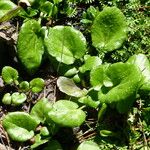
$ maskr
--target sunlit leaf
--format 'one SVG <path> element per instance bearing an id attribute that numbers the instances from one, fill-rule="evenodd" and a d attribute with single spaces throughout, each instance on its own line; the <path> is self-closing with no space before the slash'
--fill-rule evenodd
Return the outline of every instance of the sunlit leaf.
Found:
<path id="1" fill-rule="evenodd" d="M 11 10 L 17 7 L 17 5 L 16 5 L 12 2 L 9 0 L 0 0 L 0 20 L 1 20 L 2 15 L 3 16 Z M 0 22 L 1 22 L 2 21 L 0 21 Z"/>
<path id="2" fill-rule="evenodd" d="M 134 55 L 129 58 L 127 62 L 133 64 L 137 65 L 142 73 L 143 78 L 143 82 L 141 83 L 142 85 L 140 89 L 146 91 L 150 91 L 150 62 L 147 57 L 143 54 L 137 54 L 139 55 Z"/>
<path id="3" fill-rule="evenodd" d="M 82 90 L 78 87 L 76 86 L 72 79 L 71 79 L 64 77 L 59 77 L 57 81 L 57 86 L 58 86 L 60 91 L 66 93 L 68 95 L 76 97 L 81 97 L 85 95 L 86 95 L 87 91 L 83 90 Z"/>
<path id="4" fill-rule="evenodd" d="M 39 122 L 44 123 L 45 121 L 49 111 L 51 111 L 52 107 L 52 104 L 47 100 L 49 99 L 43 98 L 37 102 L 33 107 L 31 110 L 30 115 L 35 119 L 37 123 L 41 123 Z"/>
<path id="5" fill-rule="evenodd" d="M 12 140 L 17 141 L 23 142 L 26 141 L 30 139 L 34 136 L 34 132 L 33 132 L 35 129 L 37 125 L 36 121 L 27 113 L 23 112 L 10 112 L 12 113 L 8 113 L 3 119 L 2 124 L 5 129 Z"/>
<path id="6" fill-rule="evenodd" d="M 110 103 L 115 103 L 118 105 L 116 105 L 119 112 L 123 112 L 121 113 L 127 112 L 132 105 L 135 100 L 137 91 L 139 89 L 141 82 L 142 75 L 141 74 L 140 70 L 136 66 L 132 64 L 122 63 L 117 63 L 110 65 L 105 72 L 106 76 L 110 79 L 113 84 L 113 86 L 111 87 L 102 86 L 100 91 L 99 92 L 99 98 L 100 102 L 105 103 L 112 104 Z"/>
<path id="7" fill-rule="evenodd" d="M 42 91 L 44 87 L 45 83 L 43 79 L 41 78 L 33 78 L 35 79 L 31 80 L 29 84 L 30 84 L 30 89 L 31 87 L 32 92 L 37 93 Z"/>
<path id="8" fill-rule="evenodd" d="M 39 23 L 35 20 L 29 20 L 25 22 L 24 22 L 19 33 L 17 47 L 18 47 L 18 51 L 17 52 L 20 60 L 29 73 L 33 73 L 37 70 L 40 65 L 42 60 L 42 56 L 44 52 L 43 40 L 42 39 L 41 32 L 41 28 Z"/>
<path id="9" fill-rule="evenodd" d="M 112 51 L 120 47 L 124 41 L 126 37 L 126 33 L 127 27 L 125 17 L 122 12 L 118 8 L 114 7 L 105 7 L 103 11 L 99 12 L 99 13 L 95 19 L 93 24 L 92 27 L 91 31 L 93 47 L 94 45 L 97 49 L 97 50 L 106 52 L 108 51 Z"/>
<path id="10" fill-rule="evenodd" d="M 23 103 L 27 98 L 27 96 L 23 93 L 14 92 L 11 97 L 12 99 L 12 104 L 19 105 Z"/>
<path id="11" fill-rule="evenodd" d="M 3 96 L 2 101 L 3 103 L 7 105 L 10 105 L 12 100 L 11 101 L 11 97 L 10 93 L 7 93 Z"/>
<path id="12" fill-rule="evenodd" d="M 57 59 L 57 61 L 62 62 L 66 64 L 73 64 L 75 60 L 80 58 L 85 55 L 86 49 L 86 41 L 84 37 L 81 32 L 77 30 L 72 27 L 66 26 L 56 26 L 52 28 L 49 28 L 47 37 L 45 39 L 45 44 L 47 48 L 49 54 Z"/>
<path id="13" fill-rule="evenodd" d="M 92 56 L 88 57 L 85 61 L 85 62 L 79 69 L 81 73 L 83 73 L 87 71 L 92 70 L 92 69 L 97 67 L 98 66 L 102 64 L 102 60 L 98 57 L 96 56 Z"/>
<path id="14" fill-rule="evenodd" d="M 81 109 L 78 109 L 78 105 L 76 103 L 66 100 L 60 100 L 56 102 L 53 106 L 53 107 L 52 111 L 48 112 L 50 113 L 48 114 L 51 119 L 56 123 L 61 126 L 72 127 L 76 127 L 81 125 L 85 120 L 86 115 L 85 114 Z"/>
<path id="15" fill-rule="evenodd" d="M 25 81 L 23 81 L 19 84 L 19 88 L 24 91 L 28 91 L 29 89 L 29 82 Z"/>
<path id="16" fill-rule="evenodd" d="M 85 141 L 81 143 L 77 149 L 78 150 L 100 150 L 99 146 L 94 142 L 92 141 Z"/>
<path id="17" fill-rule="evenodd" d="M 6 82 L 8 84 L 10 84 L 17 81 L 18 77 L 18 71 L 15 69 L 9 66 L 5 66 L 4 68 L 3 66 L 2 73 L 2 77 L 5 83 Z"/>

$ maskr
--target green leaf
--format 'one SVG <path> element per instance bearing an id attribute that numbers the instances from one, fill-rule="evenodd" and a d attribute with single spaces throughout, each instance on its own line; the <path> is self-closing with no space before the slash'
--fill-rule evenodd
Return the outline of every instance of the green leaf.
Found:
<path id="1" fill-rule="evenodd" d="M 111 87 L 107 87 L 104 85 L 102 86 L 100 91 L 99 92 L 99 98 L 100 102 L 108 104 L 115 103 L 117 104 L 117 109 L 120 113 L 124 113 L 127 112 L 132 105 L 135 100 L 137 91 L 138 90 L 141 83 L 141 78 L 142 78 L 140 70 L 135 65 L 126 63 L 117 63 L 110 65 L 105 72 L 106 76 L 110 79 L 113 84 L 113 86 Z"/>
<path id="2" fill-rule="evenodd" d="M 62 76 L 58 78 L 57 82 L 57 86 L 58 86 L 60 91 L 67 94 L 68 95 L 76 97 L 81 97 L 86 95 L 87 93 L 87 91 L 83 90 L 82 90 L 78 87 L 76 86 L 72 79 L 71 79 L 64 77 L 62 77 Z"/>
<path id="3" fill-rule="evenodd" d="M 32 92 L 37 93 L 41 92 L 44 88 L 45 83 L 43 79 L 41 78 L 33 78 L 35 79 L 31 80 L 29 84 L 30 84 L 30 89 L 31 87 Z"/>
<path id="4" fill-rule="evenodd" d="M 63 150 L 59 142 L 55 140 L 51 140 L 48 144 L 43 150 Z"/>
<path id="5" fill-rule="evenodd" d="M 30 115 L 35 119 L 38 124 L 41 122 L 42 123 L 44 123 L 48 114 L 48 112 L 52 110 L 52 104 L 47 100 L 49 99 L 43 98 L 37 102 L 33 107 L 31 110 Z"/>
<path id="6" fill-rule="evenodd" d="M 127 62 L 133 64 L 135 64 L 140 70 L 142 74 L 143 78 L 142 85 L 140 89 L 146 91 L 150 91 L 150 63 L 147 57 L 143 54 L 137 54 L 139 55 L 134 55 L 129 58 Z"/>
<path id="7" fill-rule="evenodd" d="M 11 10 L 15 8 L 16 7 L 18 6 L 16 5 L 12 2 L 9 0 L 0 0 L 0 21 L 2 16 L 3 16 Z"/>
<path id="8" fill-rule="evenodd" d="M 3 118 L 2 123 L 3 126 L 12 140 L 22 142 L 26 141 L 30 139 L 34 136 L 34 132 L 33 132 L 35 129 L 37 125 L 36 121 L 27 113 L 23 112 L 12 112 L 10 113 L 9 113 Z"/>
<path id="9" fill-rule="evenodd" d="M 100 150 L 99 146 L 94 142 L 92 141 L 85 141 L 81 143 L 77 149 L 78 150 Z"/>
<path id="10" fill-rule="evenodd" d="M 92 86 L 93 86 L 95 90 L 99 91 L 100 89 L 104 84 L 104 83 L 108 82 L 107 83 L 109 82 L 111 87 L 112 85 L 113 87 L 113 84 L 109 78 L 105 73 L 107 69 L 109 66 L 109 64 L 105 64 L 107 65 L 101 65 L 91 70 L 90 75 L 90 82 Z"/>
<path id="11" fill-rule="evenodd" d="M 2 73 L 2 77 L 5 83 L 6 82 L 8 84 L 10 84 L 14 82 L 14 83 L 17 82 L 18 76 L 18 71 L 15 69 L 9 66 L 5 66 L 4 68 L 3 66 Z"/>
<path id="12" fill-rule="evenodd" d="M 29 89 L 29 82 L 25 81 L 22 81 L 19 85 L 20 90 L 24 91 L 28 91 Z"/>
<path id="13" fill-rule="evenodd" d="M 24 22 L 19 33 L 17 47 L 18 47 L 18 51 L 17 52 L 20 60 L 27 70 L 28 72 L 32 74 L 33 73 L 37 70 L 40 65 L 42 60 L 42 56 L 44 52 L 44 48 L 43 43 L 41 32 L 41 27 L 39 23 L 35 20 L 29 20 L 25 22 Z"/>
<path id="14" fill-rule="evenodd" d="M 19 105 L 23 103 L 27 98 L 27 96 L 23 93 L 14 92 L 11 97 L 12 101 L 12 104 L 17 105 Z"/>
<path id="15" fill-rule="evenodd" d="M 34 138 L 35 141 L 33 145 L 31 145 L 31 149 L 34 149 L 39 146 L 48 142 L 50 140 L 48 139 L 41 139 L 41 135 L 39 134 L 37 134 Z"/>
<path id="16" fill-rule="evenodd" d="M 103 11 L 99 12 L 99 13 L 95 19 L 94 22 L 92 26 L 91 32 L 93 47 L 94 45 L 97 49 L 97 50 L 106 52 L 108 51 L 112 51 L 119 48 L 122 44 L 124 41 L 126 37 L 126 32 L 127 28 L 126 21 L 125 17 L 119 9 L 115 7 L 105 7 Z"/>
<path id="17" fill-rule="evenodd" d="M 86 115 L 85 114 L 81 109 L 78 109 L 78 105 L 76 103 L 66 100 L 60 100 L 56 102 L 53 106 L 53 107 L 52 111 L 48 114 L 51 119 L 56 123 L 61 126 L 72 127 L 76 127 L 81 125 L 85 120 Z"/>
<path id="18" fill-rule="evenodd" d="M 49 28 L 47 37 L 45 39 L 45 44 L 47 48 L 49 54 L 57 59 L 57 61 L 62 62 L 66 64 L 73 64 L 75 60 L 75 59 L 79 59 L 84 56 L 84 55 L 86 51 L 86 40 L 85 38 L 80 31 L 77 30 L 72 27 L 66 26 L 56 26 L 52 28 Z"/>
<path id="19" fill-rule="evenodd" d="M 2 101 L 3 103 L 7 105 L 10 105 L 11 103 L 11 97 L 10 93 L 7 93 L 3 96 Z"/>
<path id="20" fill-rule="evenodd" d="M 85 62 L 79 69 L 81 73 L 83 73 L 87 71 L 91 70 L 96 67 L 102 64 L 102 61 L 99 57 L 95 56 L 92 56 L 88 57 L 85 61 Z"/>
<path id="21" fill-rule="evenodd" d="M 100 103 L 99 101 L 95 101 L 90 97 L 92 96 L 86 96 L 82 97 L 78 100 L 79 102 L 91 107 L 96 108 L 97 108 Z"/>

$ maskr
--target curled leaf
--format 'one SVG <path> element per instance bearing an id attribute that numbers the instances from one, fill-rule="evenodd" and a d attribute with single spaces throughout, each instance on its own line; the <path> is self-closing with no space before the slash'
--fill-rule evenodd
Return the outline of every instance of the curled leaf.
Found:
<path id="1" fill-rule="evenodd" d="M 141 71 L 143 80 L 141 84 L 143 85 L 139 88 L 142 90 L 146 91 L 150 91 L 150 62 L 147 57 L 143 54 L 137 54 L 139 55 L 134 55 L 129 58 L 127 62 L 133 64 L 135 64 L 140 70 Z"/>
<path id="2" fill-rule="evenodd" d="M 2 101 L 3 103 L 7 105 L 10 105 L 11 103 L 11 97 L 10 93 L 7 93 L 3 96 Z"/>
<path id="3" fill-rule="evenodd" d="M 58 86 L 60 91 L 66 93 L 68 95 L 76 97 L 81 97 L 87 94 L 87 91 L 83 90 L 82 90 L 78 87 L 76 86 L 72 79 L 71 79 L 64 77 L 59 77 L 57 81 L 57 86 Z"/>

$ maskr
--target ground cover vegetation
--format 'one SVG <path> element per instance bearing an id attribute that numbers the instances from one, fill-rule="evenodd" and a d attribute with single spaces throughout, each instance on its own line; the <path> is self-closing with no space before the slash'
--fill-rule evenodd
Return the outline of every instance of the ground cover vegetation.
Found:
<path id="1" fill-rule="evenodd" d="M 29 149 L 50 150 L 148 150 L 150 147 L 150 36 L 150 21 L 149 17 L 150 1 L 146 0 L 61 0 L 0 0 L 0 66 L 1 70 L 0 83 L 0 149 L 21 150 Z"/>

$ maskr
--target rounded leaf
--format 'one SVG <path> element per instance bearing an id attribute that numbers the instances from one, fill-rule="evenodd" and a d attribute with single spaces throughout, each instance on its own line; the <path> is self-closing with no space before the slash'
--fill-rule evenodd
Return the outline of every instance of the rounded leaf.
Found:
<path id="1" fill-rule="evenodd" d="M 34 132 L 33 132 L 35 129 L 37 125 L 36 121 L 27 113 L 23 112 L 13 112 L 9 113 L 3 118 L 2 123 L 3 126 L 11 138 L 11 139 L 16 141 L 23 142 L 30 139 L 34 136 Z"/>
<path id="2" fill-rule="evenodd" d="M 29 89 L 29 82 L 25 81 L 23 81 L 19 84 L 19 88 L 24 91 L 28 91 Z"/>
<path id="3" fill-rule="evenodd" d="M 56 123 L 60 125 L 61 126 L 72 127 L 76 127 L 81 125 L 85 120 L 86 115 L 85 114 L 81 109 L 77 109 L 78 105 L 76 103 L 65 100 L 61 100 L 57 101 L 53 106 L 53 109 L 48 114 L 51 119 L 52 120 Z"/>
<path id="4" fill-rule="evenodd" d="M 45 44 L 47 48 L 49 54 L 57 59 L 57 61 L 62 62 L 66 64 L 73 64 L 75 60 L 80 58 L 85 55 L 86 49 L 86 42 L 85 38 L 80 31 L 77 30 L 72 27 L 66 26 L 56 26 L 52 28 L 49 28 L 48 34 L 46 38 L 45 39 Z"/>
<path id="5" fill-rule="evenodd" d="M 118 8 L 114 7 L 105 7 L 103 11 L 99 12 L 99 13 L 95 19 L 93 24 L 92 27 L 91 33 L 93 46 L 95 46 L 98 50 L 106 52 L 108 51 L 112 51 L 119 48 L 122 44 L 124 41 L 126 37 L 126 33 L 127 27 L 125 17 L 121 11 Z"/>
<path id="6" fill-rule="evenodd" d="M 11 97 L 10 93 L 7 93 L 3 96 L 2 101 L 3 103 L 7 105 L 10 105 L 11 103 Z"/>
<path id="7" fill-rule="evenodd" d="M 2 77 L 5 83 L 10 84 L 17 81 L 18 77 L 18 71 L 15 69 L 9 66 L 5 66 L 4 68 L 3 66 L 2 73 Z"/>
<path id="8" fill-rule="evenodd" d="M 100 150 L 99 146 L 94 142 L 92 141 L 85 141 L 81 143 L 77 149 L 78 150 Z"/>
<path id="9" fill-rule="evenodd" d="M 20 93 L 17 92 L 13 93 L 11 97 L 12 99 L 12 104 L 17 105 L 19 105 L 23 103 L 27 98 L 27 97 L 24 93 Z"/>
<path id="10" fill-rule="evenodd" d="M 18 51 L 17 52 L 20 60 L 27 70 L 28 72 L 32 74 L 33 73 L 37 70 L 40 65 L 42 60 L 42 56 L 44 52 L 44 48 L 43 43 L 41 32 L 41 27 L 37 20 L 29 20 L 25 22 L 24 22 L 19 33 L 17 47 L 18 47 Z"/>
<path id="11" fill-rule="evenodd" d="M 48 114 L 48 112 L 52 110 L 52 104 L 47 100 L 49 99 L 43 98 L 37 102 L 33 107 L 31 110 L 30 115 L 35 119 L 38 124 L 41 122 L 42 123 L 44 123 L 46 119 L 46 117 Z"/>
<path id="12" fill-rule="evenodd" d="M 30 89 L 31 87 L 32 92 L 36 93 L 41 92 L 44 88 L 45 83 L 43 79 L 41 78 L 33 78 L 35 79 L 31 80 L 29 84 L 30 84 Z"/>

